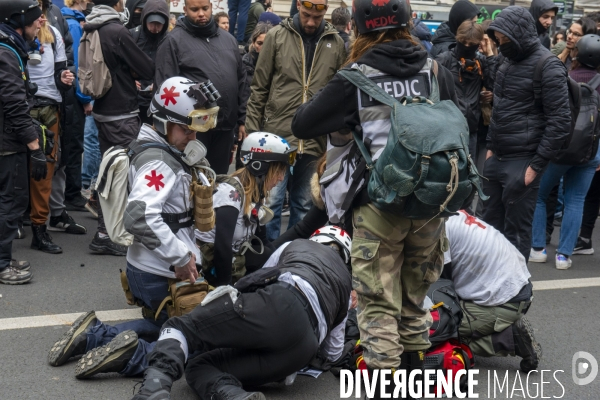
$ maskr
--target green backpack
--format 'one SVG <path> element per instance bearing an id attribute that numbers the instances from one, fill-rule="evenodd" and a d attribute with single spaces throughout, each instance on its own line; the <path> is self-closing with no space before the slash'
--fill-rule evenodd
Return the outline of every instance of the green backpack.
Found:
<path id="1" fill-rule="evenodd" d="M 385 92 L 360 71 L 355 69 L 345 69 L 338 72 L 346 79 L 372 98 L 391 107 L 391 127 L 385 148 L 375 163 L 361 138 L 353 131 L 355 141 L 367 164 L 367 168 L 370 172 L 367 187 L 369 198 L 375 206 L 383 211 L 411 219 L 430 219 L 449 216 L 465 206 L 473 197 L 476 189 L 483 200 L 489 199 L 482 192 L 478 172 L 468 153 L 468 139 L 469 131 L 466 119 L 453 102 L 449 100 L 434 102 L 423 97 L 405 97 L 398 101 Z M 431 99 L 439 100 L 439 90 L 436 79 L 433 79 Z M 433 72 L 435 78 L 437 67 L 434 63 Z"/>

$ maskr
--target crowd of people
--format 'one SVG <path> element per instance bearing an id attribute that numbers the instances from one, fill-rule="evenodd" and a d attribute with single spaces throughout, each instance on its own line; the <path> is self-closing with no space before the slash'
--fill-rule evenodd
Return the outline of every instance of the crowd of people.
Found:
<path id="1" fill-rule="evenodd" d="M 172 383 L 183 376 L 202 399 L 265 399 L 261 392 L 246 392 L 242 387 L 282 381 L 307 365 L 347 367 L 355 348 L 347 349 L 346 327 L 355 309 L 363 360 L 369 370 L 422 370 L 433 316 L 426 305 L 429 287 L 441 277 L 452 280 L 465 315 L 460 325 L 460 337 L 476 356 L 519 356 L 525 373 L 537 368 L 543 353 L 526 318 L 534 297 L 527 262 L 547 263 L 547 247 L 555 225 L 561 227 L 554 267 L 565 271 L 573 265 L 573 254 L 594 254 L 591 239 L 600 206 L 600 156 L 598 149 L 600 90 L 600 13 L 589 14 L 550 37 L 548 32 L 559 9 L 550 0 L 533 0 L 530 9 L 508 6 L 493 19 L 478 23 L 479 9 L 468 0 L 458 0 L 434 36 L 412 14 L 408 0 L 381 2 L 354 0 L 352 9 L 335 8 L 326 22 L 327 0 L 293 0 L 291 17 L 273 15 L 270 0 L 228 0 L 228 12 L 216 12 L 210 0 L 185 0 L 184 15 L 175 19 L 165 0 L 67 0 L 61 9 L 47 0 L 0 0 L 0 283 L 21 285 L 33 279 L 30 263 L 13 258 L 12 242 L 27 237 L 25 226 L 31 226 L 31 248 L 50 254 L 61 253 L 62 234 L 53 238 L 47 231 L 84 235 L 88 232 L 69 212 L 89 212 L 99 220 L 88 249 L 96 253 L 126 257 L 122 283 L 129 303 L 142 307 L 143 319 L 111 326 L 99 320 L 93 310 L 79 317 L 48 353 L 49 365 L 60 366 L 77 356 L 76 378 L 84 379 L 107 371 L 129 376 L 144 375 L 144 383 L 133 399 L 168 399 Z M 428 139 L 419 144 L 424 150 L 404 171 L 390 144 L 400 132 L 415 132 L 415 123 L 397 110 L 424 101 L 443 104 L 449 119 L 417 121 L 430 130 L 458 127 L 454 156 L 447 152 L 453 175 L 442 186 L 443 200 L 429 179 L 442 172 Z M 184 283 L 204 289 L 201 305 L 174 315 L 175 288 Z M 212 189 L 201 202 L 196 189 L 203 185 Z M 281 226 L 286 201 L 290 210 L 288 226 Z M 88 70 L 89 60 L 101 53 L 101 63 Z M 375 399 L 394 386 L 378 389 Z M 208 203 L 208 215 L 197 210 Z"/>

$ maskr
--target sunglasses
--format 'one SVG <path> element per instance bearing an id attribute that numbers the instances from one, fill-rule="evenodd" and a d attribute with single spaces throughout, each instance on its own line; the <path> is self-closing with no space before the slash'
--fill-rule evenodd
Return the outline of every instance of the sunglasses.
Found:
<path id="1" fill-rule="evenodd" d="M 322 11 L 327 9 L 327 4 L 315 4 L 309 1 L 305 0 L 300 2 L 302 6 L 308 9 L 313 9 L 313 8 L 317 11 Z"/>

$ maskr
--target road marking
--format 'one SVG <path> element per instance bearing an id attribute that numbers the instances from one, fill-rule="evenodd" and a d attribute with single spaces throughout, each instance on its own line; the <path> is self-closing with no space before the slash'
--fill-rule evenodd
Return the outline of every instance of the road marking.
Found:
<path id="1" fill-rule="evenodd" d="M 68 314 L 62 314 L 0 319 L 0 331 L 8 330 L 43 327 L 63 325 L 71 325 L 82 313 L 70 313 Z M 532 282 L 534 291 L 580 288 L 600 286 L 600 276 L 593 278 L 589 278 L 558 280 L 536 281 Z M 99 311 L 96 312 L 97 317 L 102 321 L 112 322 L 117 321 L 132 320 L 141 318 L 141 308 L 130 308 L 121 310 Z"/>

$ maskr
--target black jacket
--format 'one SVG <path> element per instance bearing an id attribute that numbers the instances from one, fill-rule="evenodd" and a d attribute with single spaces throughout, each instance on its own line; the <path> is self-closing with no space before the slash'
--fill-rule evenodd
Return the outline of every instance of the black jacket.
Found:
<path id="1" fill-rule="evenodd" d="M 553 10 L 558 14 L 558 8 L 555 3 L 550 0 L 532 0 L 529 10 L 535 22 L 538 37 L 543 46 L 550 50 L 551 42 L 547 29 L 545 29 L 539 21 L 539 17 L 544 13 L 549 10 Z"/>
<path id="2" fill-rule="evenodd" d="M 246 94 L 246 103 L 250 95 L 250 88 L 254 74 L 255 69 L 259 54 L 253 50 L 248 51 L 242 58 L 243 65 L 246 72 L 246 86 L 245 90 Z"/>
<path id="3" fill-rule="evenodd" d="M 104 96 L 96 100 L 94 106 L 94 112 L 101 115 L 112 116 L 127 114 L 138 110 L 136 79 L 152 79 L 154 72 L 154 62 L 137 46 L 128 30 L 122 25 L 118 19 L 110 19 L 99 24 L 89 19 L 97 8 L 96 6 L 87 18 L 88 22 L 84 27 L 84 32 L 90 32 L 98 29 L 104 60 L 110 71 L 112 80 L 112 87 Z"/>
<path id="4" fill-rule="evenodd" d="M 437 56 L 436 61 L 448 69 L 454 77 L 454 82 L 456 94 L 460 101 L 459 107 L 468 122 L 471 136 L 477 132 L 481 115 L 480 95 L 483 85 L 491 91 L 494 87 L 494 79 L 496 72 L 497 64 L 496 66 L 497 57 L 494 56 L 488 57 L 481 55 L 477 55 L 477 59 L 481 66 L 482 71 L 475 73 L 463 70 L 460 65 L 460 61 L 456 53 L 456 44 L 451 44 L 449 50 Z"/>
<path id="5" fill-rule="evenodd" d="M 530 13 L 522 7 L 512 6 L 502 11 L 491 25 L 487 35 L 493 36 L 493 31 L 497 31 L 507 36 L 512 42 L 516 43 L 519 53 L 515 59 L 506 58 L 498 68 L 494 89 L 494 103 L 492 116 L 487 138 L 487 147 L 499 156 L 511 157 L 534 156 L 530 164 L 535 171 L 541 171 L 560 149 L 570 130 L 570 113 L 567 83 L 567 72 L 561 61 L 555 57 L 549 58 L 545 63 L 541 83 L 543 107 L 539 109 L 535 105 L 533 87 L 533 76 L 538 60 L 544 53 L 549 51 L 542 46 L 538 39 L 534 21 Z"/>
<path id="6" fill-rule="evenodd" d="M 456 42 L 455 35 L 451 31 L 446 21 L 439 26 L 434 35 L 432 39 L 432 43 L 433 45 L 430 51 L 430 56 L 434 57 L 448 50 L 450 45 Z"/>
<path id="7" fill-rule="evenodd" d="M 338 74 L 320 91 L 315 94 L 308 102 L 300 106 L 296 112 L 292 124 L 293 134 L 300 139 L 309 139 L 341 130 L 353 130 L 360 122 L 358 107 L 358 97 L 356 87 Z M 427 53 L 421 46 L 416 46 L 406 40 L 398 40 L 393 42 L 376 45 L 366 53 L 358 60 L 358 64 L 365 64 L 395 77 L 411 77 L 418 73 L 426 63 Z M 441 65 L 438 72 L 438 80 L 441 100 L 451 100 L 458 105 L 452 74 Z"/>
<path id="8" fill-rule="evenodd" d="M 155 62 L 156 60 L 156 55 L 159 45 L 166 35 L 168 30 L 169 10 L 168 4 L 162 0 L 148 0 L 143 9 L 141 17 L 142 24 L 129 30 L 137 46 L 149 57 Z M 164 17 L 166 22 L 163 26 L 161 33 L 153 34 L 147 30 L 146 19 L 153 14 L 158 14 Z M 144 95 L 138 93 L 138 101 L 140 106 L 149 107 L 152 96 L 150 92 Z M 149 79 L 140 79 L 141 87 L 145 88 L 153 83 L 154 76 Z"/>
<path id="9" fill-rule="evenodd" d="M 176 26 L 166 37 L 159 47 L 156 59 L 155 87 L 168 78 L 175 76 L 183 76 L 194 81 L 203 82 L 210 79 L 222 97 L 218 101 L 219 110 L 216 130 L 231 130 L 238 124 L 244 124 L 245 120 L 247 96 L 246 90 L 246 72 L 239 51 L 237 41 L 233 36 L 221 29 L 216 29 L 210 37 L 204 37 L 196 36 L 186 25 L 183 20 L 178 20 Z"/>
<path id="10" fill-rule="evenodd" d="M 74 74 L 74 66 L 73 39 L 69 29 L 68 24 L 66 20 L 62 14 L 59 7 L 53 4 L 52 3 L 48 9 L 48 18 L 51 25 L 57 29 L 60 33 L 63 39 L 65 46 L 65 52 L 67 57 L 68 65 Z"/>
<path id="11" fill-rule="evenodd" d="M 316 292 L 320 306 L 324 314 L 329 332 L 343 321 L 347 314 L 352 285 L 350 272 L 339 254 L 332 248 L 316 242 L 304 239 L 297 239 L 290 243 L 283 251 L 279 259 L 278 266 L 282 273 L 289 272 L 300 277 L 308 282 Z"/>
<path id="12" fill-rule="evenodd" d="M 29 113 L 32 98 L 27 89 L 27 83 L 24 79 L 17 57 L 12 50 L 0 45 L 0 153 L 7 152 L 27 152 L 26 144 L 38 139 L 38 132 Z M 24 66 L 27 80 L 28 76 L 26 67 L 28 58 L 27 50 L 24 40 L 21 47 L 9 39 L 0 41 L 16 50 Z M 12 28 L 0 23 L 0 35 L 17 35 Z"/>

